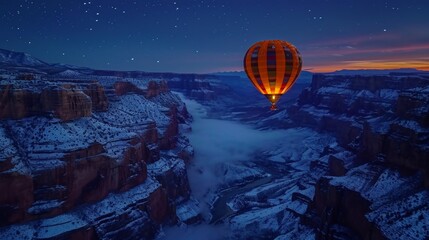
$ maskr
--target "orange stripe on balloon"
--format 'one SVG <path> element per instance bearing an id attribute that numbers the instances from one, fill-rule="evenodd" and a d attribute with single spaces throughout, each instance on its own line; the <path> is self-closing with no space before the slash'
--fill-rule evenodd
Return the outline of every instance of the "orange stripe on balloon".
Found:
<path id="1" fill-rule="evenodd" d="M 246 71 L 245 71 L 250 80 L 257 90 L 263 94 L 265 94 L 265 92 L 259 85 L 253 73 L 252 67 L 251 64 L 251 57 L 253 52 L 258 46 L 259 45 L 254 45 L 248 50 L 245 56 L 245 60 L 244 65 Z"/>
<path id="2" fill-rule="evenodd" d="M 261 46 L 258 53 L 258 66 L 261 80 L 263 84 L 266 91 L 265 94 L 270 94 L 272 93 L 271 90 L 269 83 L 269 81 L 267 69 L 267 54 L 268 42 L 262 42 Z"/>

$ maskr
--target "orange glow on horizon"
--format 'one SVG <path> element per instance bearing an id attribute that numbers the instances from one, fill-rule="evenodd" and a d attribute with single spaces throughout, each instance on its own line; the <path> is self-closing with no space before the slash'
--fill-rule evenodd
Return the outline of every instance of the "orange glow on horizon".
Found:
<path id="1" fill-rule="evenodd" d="M 386 61 L 369 60 L 365 61 L 343 61 L 336 65 L 323 65 L 307 66 L 304 70 L 321 73 L 326 72 L 331 72 L 344 69 L 351 70 L 359 70 L 363 69 L 378 70 L 394 69 L 405 68 L 414 68 L 420 70 L 429 71 L 429 60 L 423 61 L 425 60 L 407 61 Z"/>

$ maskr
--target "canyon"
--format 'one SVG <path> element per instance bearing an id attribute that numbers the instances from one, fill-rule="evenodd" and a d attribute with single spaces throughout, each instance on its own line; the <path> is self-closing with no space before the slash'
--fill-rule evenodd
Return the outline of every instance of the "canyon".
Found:
<path id="1" fill-rule="evenodd" d="M 247 80 L 233 75 L 214 75 L 105 71 L 61 65 L 48 64 L 24 54 L 7 52 L 8 60 L 0 64 L 0 190 L 0 238 L 6 239 L 171 239 L 210 236 L 220 239 L 426 239 L 429 235 L 429 136 L 429 74 L 424 72 L 345 73 L 315 74 L 310 82 L 299 80 L 291 93 L 279 102 L 280 110 L 271 112 L 265 98 L 258 95 Z"/>

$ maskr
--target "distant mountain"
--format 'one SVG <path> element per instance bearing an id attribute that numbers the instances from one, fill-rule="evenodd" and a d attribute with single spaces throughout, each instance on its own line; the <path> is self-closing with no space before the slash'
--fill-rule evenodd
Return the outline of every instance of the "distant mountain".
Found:
<path id="1" fill-rule="evenodd" d="M 61 72 L 57 74 L 61 76 L 65 76 L 69 77 L 72 76 L 77 76 L 82 75 L 82 74 L 78 72 L 73 70 L 68 69 L 62 72 Z"/>
<path id="2" fill-rule="evenodd" d="M 23 66 L 30 67 L 28 66 L 36 67 L 47 66 L 50 65 L 38 59 L 33 57 L 30 55 L 26 53 L 18 52 L 11 51 L 3 49 L 0 49 L 0 64 L 3 65 Z"/>
<path id="3" fill-rule="evenodd" d="M 51 67 L 60 68 L 58 69 L 63 69 L 80 70 L 90 70 L 90 68 L 85 67 L 81 67 L 68 64 L 58 63 L 53 63 L 55 64 L 50 64 Z"/>
<path id="4" fill-rule="evenodd" d="M 65 64 L 58 63 L 50 64 L 45 62 L 26 53 L 18 52 L 2 49 L 0 49 L 0 68 L 12 71 L 31 73 L 46 74 L 56 74 L 60 73 L 71 74 L 67 70 L 71 70 L 77 74 L 81 74 L 78 72 L 84 72 L 93 71 L 90 69 L 85 67 L 81 67 Z"/>
<path id="5" fill-rule="evenodd" d="M 111 76 L 130 77 L 132 78 L 141 77 L 168 78 L 179 77 L 192 79 L 196 77 L 202 78 L 211 77 L 216 77 L 205 74 L 183 73 L 161 72 L 129 71 L 103 70 L 97 69 L 93 69 L 86 67 L 82 67 L 60 63 L 47 63 L 31 56 L 30 54 L 1 49 L 0 50 L 0 71 L 6 71 L 22 73 L 49 74 L 47 75 L 58 75 L 66 77 L 81 75 L 92 75 Z"/>

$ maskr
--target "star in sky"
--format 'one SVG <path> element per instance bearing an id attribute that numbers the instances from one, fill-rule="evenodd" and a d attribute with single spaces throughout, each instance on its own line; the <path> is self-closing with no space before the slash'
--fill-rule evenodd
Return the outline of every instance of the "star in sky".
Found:
<path id="1" fill-rule="evenodd" d="M 242 58 L 248 47 L 257 41 L 268 39 L 282 39 L 290 42 L 300 49 L 304 63 L 304 69 L 315 71 L 326 71 L 344 68 L 369 67 L 398 66 L 428 68 L 429 43 L 429 31 L 425 31 L 429 23 L 429 2 L 424 0 L 373 1 L 369 0 L 353 1 L 334 0 L 293 2 L 281 0 L 258 1 L 192 0 L 161 1 L 147 0 L 138 1 L 126 0 L 122 1 L 110 0 L 70 0 L 58 1 L 36 0 L 15 0 L 2 3 L 0 10 L 2 25 L 0 29 L 0 48 L 26 52 L 48 62 L 61 62 L 74 65 L 105 69 L 206 73 L 218 71 L 242 70 Z"/>

